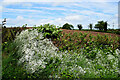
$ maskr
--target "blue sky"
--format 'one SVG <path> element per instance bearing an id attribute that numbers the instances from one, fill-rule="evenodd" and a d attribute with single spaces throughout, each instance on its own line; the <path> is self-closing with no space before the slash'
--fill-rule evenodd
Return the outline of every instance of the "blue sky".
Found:
<path id="1" fill-rule="evenodd" d="M 113 24 L 113 22 L 115 27 L 114 28 L 118 28 L 118 2 L 105 2 L 102 0 L 104 2 L 78 2 L 74 1 L 62 2 L 52 2 L 48 0 L 48 2 L 29 2 L 25 2 L 22 0 L 23 2 L 9 2 L 9 0 L 2 0 L 1 2 L 5 4 L 1 4 L 0 8 L 1 8 L 0 12 L 2 15 L 0 16 L 1 18 L 0 20 L 2 20 L 5 18 L 7 18 L 7 22 L 6 26 L 10 26 L 8 27 L 15 26 L 21 26 L 25 24 L 28 24 L 28 26 L 32 26 L 35 25 L 39 26 L 39 25 L 48 23 L 58 25 L 56 26 L 61 26 L 66 23 L 69 23 L 75 26 L 73 27 L 77 29 L 77 24 L 82 24 L 84 29 L 88 29 L 88 24 L 92 23 L 94 26 L 98 21 L 102 20 L 107 21 L 109 22 L 107 23 L 111 25 L 107 27 L 109 28 L 113 28 Z M 14 1 L 16 0 L 12 0 Z"/>

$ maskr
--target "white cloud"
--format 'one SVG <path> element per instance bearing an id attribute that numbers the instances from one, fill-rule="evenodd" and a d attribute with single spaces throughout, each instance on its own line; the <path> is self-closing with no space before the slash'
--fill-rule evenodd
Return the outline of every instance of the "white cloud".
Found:
<path id="1" fill-rule="evenodd" d="M 109 14 L 105 14 L 100 12 L 91 11 L 87 10 L 84 10 L 79 13 L 81 13 L 87 15 L 91 17 L 93 17 L 94 14 L 94 18 L 96 15 L 96 17 L 101 18 L 102 17 L 103 18 L 107 18 L 111 16 Z"/>
<path id="2" fill-rule="evenodd" d="M 82 0 L 59 0 L 61 1 L 57 0 L 59 1 L 55 0 L 33 0 L 35 1 L 31 0 L 11 0 L 13 1 L 9 0 L 5 0 L 2 2 L 118 2 L 120 0 L 86 0 L 88 1 Z"/>
<path id="3" fill-rule="evenodd" d="M 46 19 L 43 19 L 37 20 L 25 18 L 22 16 L 18 16 L 14 19 L 8 18 L 7 20 L 7 24 L 6 25 L 10 27 L 13 26 L 13 27 L 16 26 L 21 26 L 25 24 L 28 24 L 28 26 L 38 25 L 43 24 L 50 23 L 50 20 Z"/>
<path id="4" fill-rule="evenodd" d="M 2 12 L 2 8 L 3 8 L 0 4 L 0 12 Z"/>
<path id="5" fill-rule="evenodd" d="M 80 15 L 74 15 L 72 16 L 68 16 L 64 18 L 67 20 L 74 20 L 75 21 L 80 20 Z"/>
<path id="6" fill-rule="evenodd" d="M 118 9 L 117 3 L 115 4 L 113 4 L 109 2 L 88 2 L 90 3 L 86 2 L 84 3 L 71 3 L 70 6 L 74 6 L 78 7 L 85 8 L 92 11 L 95 10 L 100 10 L 104 12 L 105 13 L 112 13 L 117 11 Z"/>
<path id="7" fill-rule="evenodd" d="M 23 17 L 21 16 L 17 16 L 17 18 L 15 19 L 19 20 L 23 20 Z"/>
<path id="8" fill-rule="evenodd" d="M 23 3 L 22 6 L 27 7 L 32 7 L 32 3 Z"/>
<path id="9" fill-rule="evenodd" d="M 43 11 L 37 10 L 25 9 L 16 9 L 4 8 L 4 11 L 2 12 L 19 12 L 24 13 L 22 12 L 27 12 L 30 13 L 28 12 L 40 13 L 45 13 Z"/>
<path id="10" fill-rule="evenodd" d="M 55 10 L 64 10 L 64 11 L 68 9 L 56 7 L 32 7 L 38 9 L 42 9 Z"/>

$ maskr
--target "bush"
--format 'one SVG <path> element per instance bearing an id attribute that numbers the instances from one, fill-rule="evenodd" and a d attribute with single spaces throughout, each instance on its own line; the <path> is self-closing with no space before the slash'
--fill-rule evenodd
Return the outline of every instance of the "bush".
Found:
<path id="1" fill-rule="evenodd" d="M 57 30 L 55 25 L 45 24 L 46 25 L 41 25 L 37 27 L 35 27 L 33 28 L 38 30 L 38 31 L 43 33 L 44 37 L 48 38 L 55 39 L 60 36 L 60 33 L 62 30 L 61 31 L 59 27 Z"/>

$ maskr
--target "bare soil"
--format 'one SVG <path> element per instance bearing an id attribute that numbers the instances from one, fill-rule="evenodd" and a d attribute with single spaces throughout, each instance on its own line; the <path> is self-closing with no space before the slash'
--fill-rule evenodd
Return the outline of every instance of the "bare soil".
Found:
<path id="1" fill-rule="evenodd" d="M 72 33 L 76 32 L 80 33 L 78 32 L 84 33 L 88 33 L 88 36 L 90 34 L 94 36 L 97 36 L 97 34 L 103 35 L 107 34 L 106 35 L 110 36 L 111 34 L 111 37 L 115 37 L 116 36 L 120 37 L 120 35 L 111 33 L 98 32 L 92 31 L 86 31 L 74 30 L 60 29 L 63 30 L 62 33 L 70 33 L 74 34 Z"/>

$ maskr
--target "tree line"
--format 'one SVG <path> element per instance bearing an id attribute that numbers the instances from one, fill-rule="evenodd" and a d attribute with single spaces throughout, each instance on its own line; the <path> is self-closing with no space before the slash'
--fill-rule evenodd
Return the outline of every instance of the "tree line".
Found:
<path id="1" fill-rule="evenodd" d="M 99 30 L 102 30 L 107 31 L 107 26 L 109 25 L 106 20 L 105 22 L 103 21 L 98 21 L 97 25 L 96 23 L 94 27 L 95 28 Z M 74 26 L 70 24 L 66 23 L 65 23 L 62 28 L 63 29 L 67 29 L 71 30 L 74 29 Z M 83 27 L 82 24 L 78 24 L 77 26 L 79 30 L 82 30 Z M 93 24 L 91 22 L 88 26 L 90 29 L 91 31 L 93 28 Z"/>

